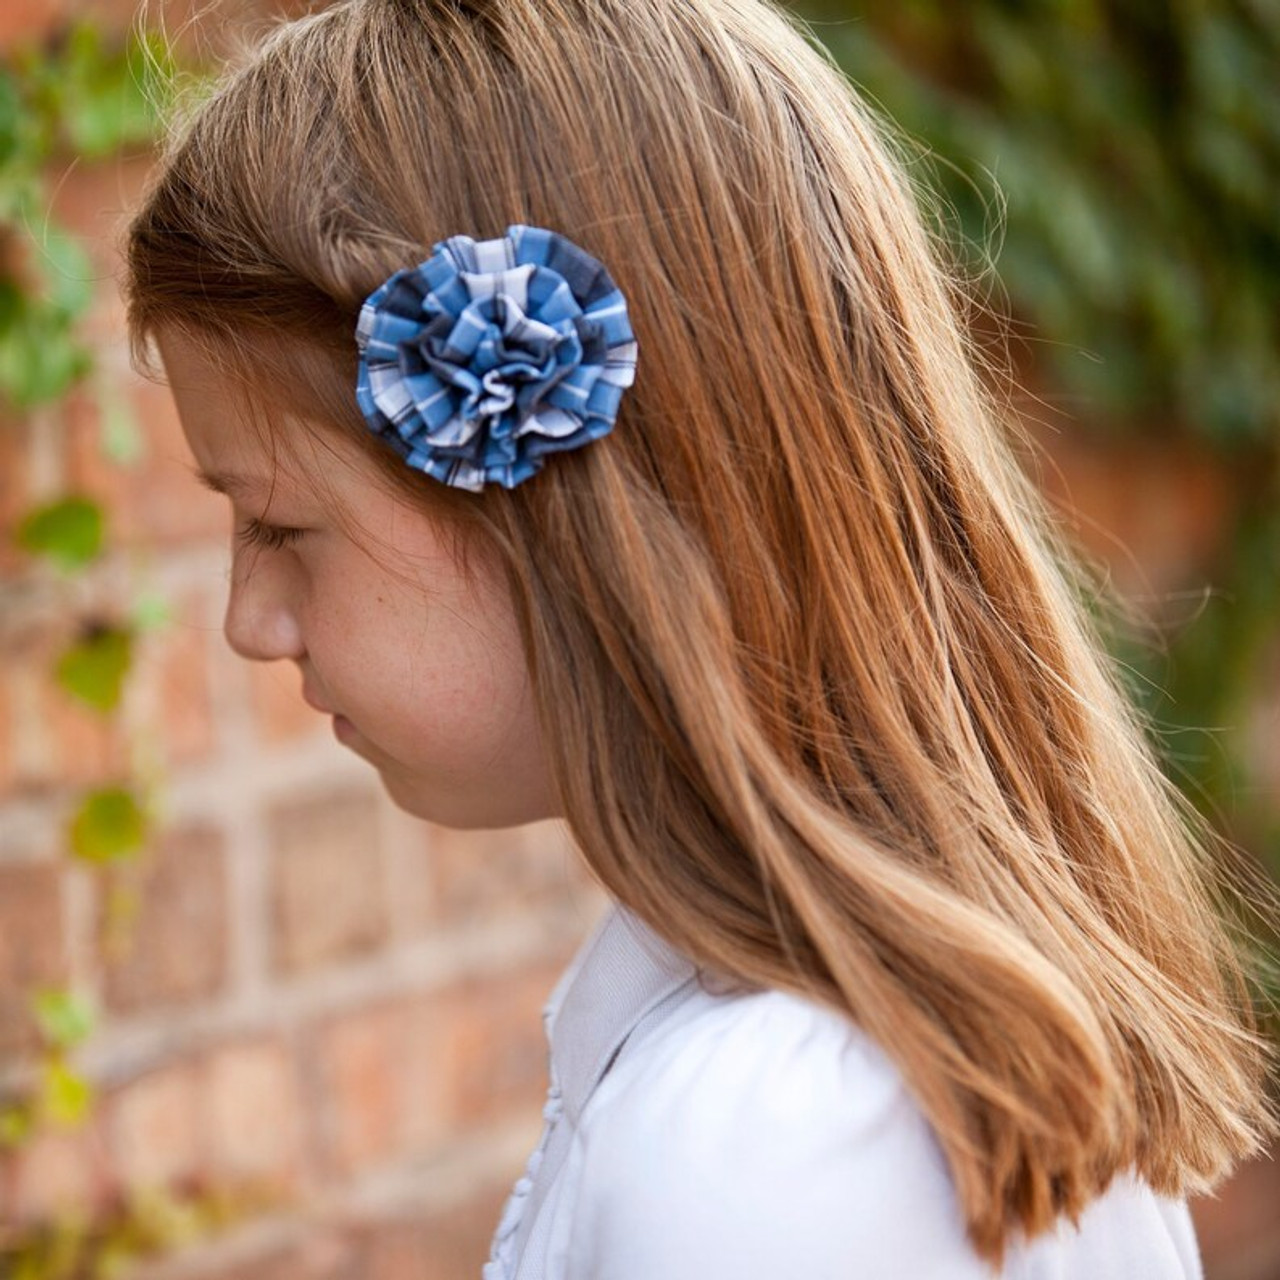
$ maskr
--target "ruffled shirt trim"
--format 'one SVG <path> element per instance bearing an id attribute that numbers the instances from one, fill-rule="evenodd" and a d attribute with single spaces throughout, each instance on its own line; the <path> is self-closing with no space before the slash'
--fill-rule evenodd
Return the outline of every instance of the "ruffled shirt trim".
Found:
<path id="1" fill-rule="evenodd" d="M 514 1280 L 536 1209 L 544 1162 L 566 1114 L 575 1124 L 593 1092 L 636 1027 L 647 1017 L 697 982 L 700 969 L 622 904 L 614 903 L 579 949 L 554 988 L 541 1014 L 549 1052 L 549 1089 L 543 1110 L 544 1124 L 541 1136 L 504 1206 L 481 1280 Z"/>

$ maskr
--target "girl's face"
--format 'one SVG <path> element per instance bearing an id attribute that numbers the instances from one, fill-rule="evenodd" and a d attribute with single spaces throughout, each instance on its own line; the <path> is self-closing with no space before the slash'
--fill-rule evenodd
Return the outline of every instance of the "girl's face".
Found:
<path id="1" fill-rule="evenodd" d="M 225 634 L 234 651 L 255 661 L 291 660 L 301 672 L 304 700 L 332 717 L 336 738 L 376 767 L 392 800 L 411 813 L 454 828 L 505 827 L 556 815 L 516 620 L 502 571 L 484 555 L 473 556 L 473 586 L 462 577 L 436 524 L 403 498 L 392 496 L 373 464 L 353 445 L 327 436 L 323 448 L 309 434 L 275 461 L 257 432 L 239 417 L 226 380 L 190 340 L 170 332 L 157 342 L 186 438 L 205 481 L 230 498 L 236 528 Z"/>

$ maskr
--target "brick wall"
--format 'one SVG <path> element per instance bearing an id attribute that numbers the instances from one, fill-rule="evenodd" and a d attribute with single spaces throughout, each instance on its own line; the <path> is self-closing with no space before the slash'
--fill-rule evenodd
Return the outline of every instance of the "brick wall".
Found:
<path id="1" fill-rule="evenodd" d="M 26 1087 L 36 1035 L 24 998 L 34 985 L 72 980 L 101 1004 L 104 1025 L 75 1060 L 99 1088 L 100 1103 L 83 1131 L 45 1134 L 0 1165 L 0 1223 L 12 1230 L 77 1204 L 106 1212 L 130 1186 L 220 1187 L 261 1209 L 247 1229 L 147 1276 L 477 1276 L 503 1198 L 537 1137 L 546 1078 L 540 1009 L 555 979 L 604 904 L 556 825 L 465 835 L 427 827 L 394 809 L 365 764 L 333 742 L 326 721 L 303 705 L 292 673 L 247 665 L 228 651 L 219 632 L 226 587 L 226 504 L 194 485 L 168 395 L 127 375 L 117 300 L 107 287 L 90 323 L 103 363 L 119 380 L 145 433 L 145 459 L 128 469 L 102 461 L 92 400 L 84 395 L 2 429 L 4 515 L 73 486 L 107 501 L 113 550 L 83 581 L 79 605 L 105 608 L 143 591 L 158 591 L 173 604 L 173 623 L 144 637 L 118 724 L 77 708 L 50 683 L 47 667 L 73 623 L 56 583 L 6 557 L 0 611 L 0 1093 Z M 109 781 L 131 759 L 156 785 L 161 811 L 157 837 L 141 862 L 108 876 L 64 856 L 67 811 L 78 787 Z M 71 174 L 57 197 L 60 217 L 91 232 L 128 204 L 142 167 L 110 165 Z M 112 902 L 127 894 L 136 904 L 132 920 L 113 923 Z"/>
<path id="2" fill-rule="evenodd" d="M 164 1185 L 177 1197 L 223 1195 L 241 1220 L 214 1243 L 128 1273 L 160 1280 L 186 1276 L 457 1280 L 478 1275 L 504 1199 L 538 1136 L 547 1078 L 541 1004 L 606 902 L 555 823 L 509 832 L 458 834 L 410 820 L 384 798 L 372 769 L 333 741 L 327 721 L 302 704 L 294 673 L 242 663 L 221 639 L 228 519 L 225 502 L 195 485 L 168 392 L 129 373 L 112 242 L 148 168 L 145 156 L 54 169 L 55 219 L 88 239 L 100 288 L 84 332 L 141 430 L 142 458 L 127 467 L 105 459 L 96 398 L 87 391 L 0 427 L 0 957 L 0 1098 L 29 1087 L 38 1038 L 26 995 L 38 985 L 71 982 L 97 999 L 103 1022 L 74 1061 L 99 1092 L 90 1123 L 75 1132 L 47 1131 L 0 1163 L 0 1230 L 18 1232 L 77 1206 L 105 1216 L 129 1193 Z M 111 610 L 147 592 L 167 599 L 173 621 L 143 637 L 120 716 L 108 721 L 75 705 L 49 680 L 49 665 L 82 616 Z M 140 862 L 108 875 L 66 857 L 65 822 L 78 789 L 114 780 L 125 766 L 154 783 L 160 810 L 156 837 Z M 20 512 L 69 489 L 91 493 L 108 507 L 110 552 L 71 592 L 14 553 L 7 536 Z M 0 42 L 50 30 L 77 5 L 4 5 Z M 119 26 L 134 5 L 94 6 Z M 226 33 L 192 28 L 191 38 L 213 48 Z M 252 17 L 252 4 L 220 7 Z"/>
<path id="3" fill-rule="evenodd" d="M 368 767 L 332 742 L 324 721 L 301 702 L 293 674 L 239 662 L 219 634 L 226 573 L 224 503 L 194 485 L 168 394 L 128 373 L 111 240 L 146 171 L 146 156 L 57 171 L 55 217 L 90 240 L 101 289 L 86 331 L 142 429 L 143 458 L 133 467 L 105 462 L 95 401 L 86 394 L 0 427 L 0 527 L 41 498 L 81 488 L 108 504 L 112 553 L 78 585 L 76 600 L 0 545 L 0 1096 L 28 1086 L 36 1037 L 24 996 L 36 984 L 72 981 L 99 1001 L 104 1024 L 75 1061 L 100 1090 L 92 1122 L 79 1132 L 44 1134 L 0 1165 L 0 1227 L 19 1229 L 76 1204 L 104 1213 L 131 1188 L 222 1189 L 246 1217 L 214 1243 L 129 1273 L 149 1280 L 453 1279 L 477 1276 L 504 1197 L 537 1136 L 546 1081 L 540 1009 L 554 980 L 605 904 L 556 826 L 466 836 L 420 825 L 388 804 Z M 1211 552 L 1231 496 L 1223 479 L 1201 458 L 1105 458 L 1055 439 L 1050 487 L 1097 516 L 1094 547 L 1144 588 L 1180 585 Z M 48 680 L 48 666 L 79 616 L 147 592 L 169 600 L 174 620 L 144 637 L 121 717 L 110 724 L 68 702 Z M 141 862 L 108 876 L 65 858 L 65 820 L 77 788 L 112 779 L 126 762 L 155 783 L 162 810 L 157 837 Z M 1197 1212 L 1212 1280 L 1262 1280 L 1280 1275 L 1275 1165 L 1257 1164 Z M 77 6 L 9 2 L 0 11 L 0 42 L 48 29 Z M 133 5 L 92 6 L 122 24 Z"/>

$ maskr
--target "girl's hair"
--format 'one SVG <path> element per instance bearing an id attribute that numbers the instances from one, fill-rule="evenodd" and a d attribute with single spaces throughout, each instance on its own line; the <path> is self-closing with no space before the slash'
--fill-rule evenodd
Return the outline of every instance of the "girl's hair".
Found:
<path id="1" fill-rule="evenodd" d="M 357 440 L 418 503 L 481 530 L 510 575 L 556 783 L 568 822 L 598 880 L 694 961 L 743 985 L 789 988 L 846 1013 L 895 1059 L 944 1147 L 974 1247 L 998 1261 L 1014 1227 L 1033 1235 L 1084 1206 L 1129 1167 L 1169 1195 L 1205 1190 L 1275 1128 L 1245 968 L 1217 907 L 1206 839 L 1162 776 L 1099 644 L 1036 495 L 1003 443 L 998 399 L 982 385 L 956 273 L 931 240 L 892 138 L 800 26 L 761 0 L 348 0 L 273 29 L 174 133 L 128 231 L 126 295 L 134 362 L 145 370 L 154 333 L 181 328 L 271 402 Z M 602 261 L 627 296 L 640 350 L 638 376 L 609 439 L 554 458 L 530 484 L 464 495 L 410 471 L 368 433 L 355 403 L 355 324 L 362 300 L 388 276 L 455 232 L 492 238 L 516 221 L 558 229 Z"/>

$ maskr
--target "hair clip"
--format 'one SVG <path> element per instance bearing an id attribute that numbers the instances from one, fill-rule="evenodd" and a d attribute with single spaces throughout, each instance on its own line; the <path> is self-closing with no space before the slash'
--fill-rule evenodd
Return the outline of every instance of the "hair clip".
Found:
<path id="1" fill-rule="evenodd" d="M 478 492 L 490 481 L 510 489 L 540 471 L 547 454 L 576 449 L 607 434 L 614 426 L 623 390 L 633 384 L 637 351 L 624 297 L 601 263 L 564 236 L 545 229 L 516 224 L 500 238 L 478 242 L 462 234 L 437 243 L 430 258 L 415 267 L 398 270 L 365 299 L 355 332 L 360 355 L 356 399 L 370 430 L 394 446 L 409 465 L 453 486 Z"/>

